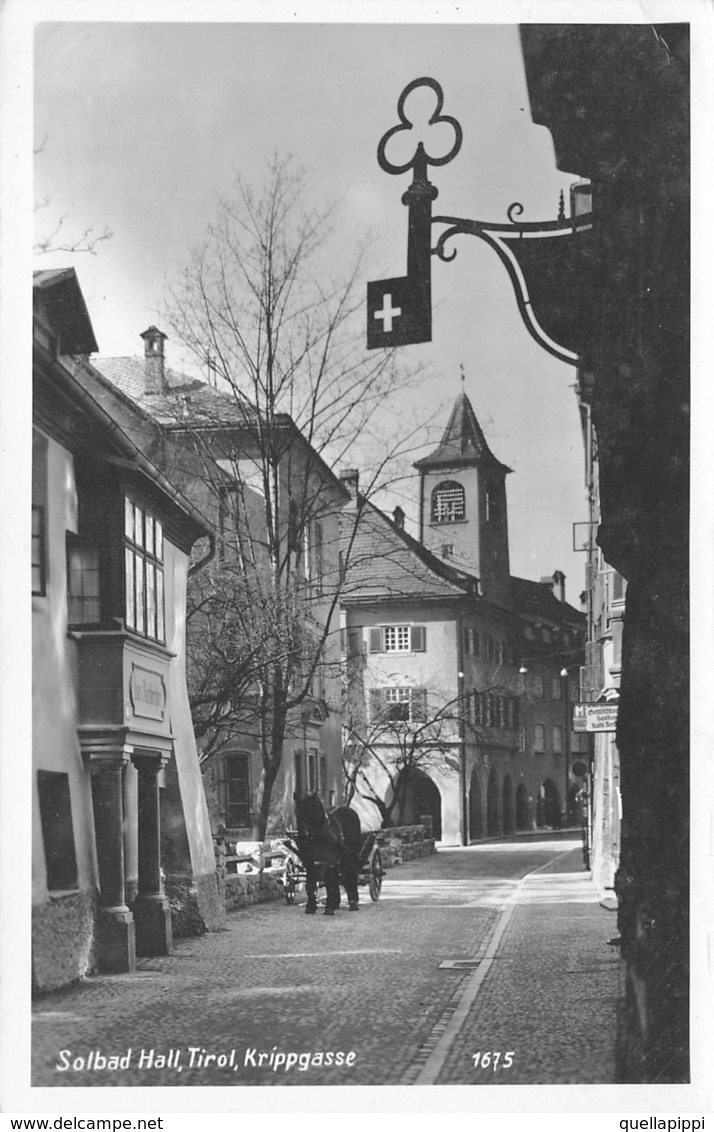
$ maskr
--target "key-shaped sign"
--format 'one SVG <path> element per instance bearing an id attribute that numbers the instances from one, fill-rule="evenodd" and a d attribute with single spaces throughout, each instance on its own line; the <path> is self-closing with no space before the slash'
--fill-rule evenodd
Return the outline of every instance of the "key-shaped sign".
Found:
<path id="1" fill-rule="evenodd" d="M 413 181 L 401 199 L 409 208 L 407 276 L 367 283 L 367 348 L 374 349 L 431 341 L 431 207 L 438 191 L 428 180 L 427 165 L 444 165 L 456 156 L 461 146 L 462 132 L 459 123 L 450 116 L 442 115 L 443 94 L 438 82 L 429 78 L 420 78 L 409 84 L 401 94 L 398 104 L 399 124 L 383 135 L 378 148 L 378 162 L 385 171 L 394 175 L 413 170 Z M 434 157 L 428 153 L 420 140 L 411 158 L 402 164 L 394 164 L 386 158 L 386 149 L 391 141 L 393 147 L 406 139 L 397 136 L 413 129 L 413 124 L 405 114 L 405 104 L 410 94 L 420 87 L 429 88 L 436 96 L 437 106 L 426 124 L 439 128 L 446 125 L 448 131 L 453 130 L 455 137 L 451 148 L 445 155 Z"/>

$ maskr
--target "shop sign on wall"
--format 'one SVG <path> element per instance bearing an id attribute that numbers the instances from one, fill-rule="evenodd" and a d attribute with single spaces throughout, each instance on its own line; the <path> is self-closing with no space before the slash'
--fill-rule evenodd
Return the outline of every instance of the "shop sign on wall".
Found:
<path id="1" fill-rule="evenodd" d="M 591 732 L 616 732 L 618 709 L 618 703 L 614 703 L 585 703 L 573 705 L 573 731 L 578 732 L 582 731 Z"/>

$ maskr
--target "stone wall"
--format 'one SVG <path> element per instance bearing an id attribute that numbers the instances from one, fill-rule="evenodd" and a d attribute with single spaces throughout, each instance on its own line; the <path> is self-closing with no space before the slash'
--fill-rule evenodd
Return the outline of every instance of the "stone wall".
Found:
<path id="1" fill-rule="evenodd" d="M 223 888 L 226 911 L 237 909 L 272 900 L 283 899 L 284 890 L 282 882 L 283 868 L 271 868 L 260 871 L 247 872 L 225 876 L 218 884 Z"/>
<path id="2" fill-rule="evenodd" d="M 96 967 L 96 893 L 91 891 L 73 893 L 49 899 L 45 904 L 34 906 L 32 913 L 32 949 L 33 959 L 32 978 L 33 992 L 45 992 L 58 989 L 93 972 Z"/>
<path id="3" fill-rule="evenodd" d="M 418 824 L 377 831 L 377 837 L 382 859 L 382 865 L 385 869 L 432 854 L 436 851 L 435 840 L 426 824 Z"/>

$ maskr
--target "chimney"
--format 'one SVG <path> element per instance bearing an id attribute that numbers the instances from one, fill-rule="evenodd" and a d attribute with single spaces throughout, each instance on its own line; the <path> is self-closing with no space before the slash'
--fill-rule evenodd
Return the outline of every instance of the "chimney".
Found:
<path id="1" fill-rule="evenodd" d="M 562 571 L 556 570 L 553 575 L 553 585 L 558 587 L 558 591 L 556 595 L 561 602 L 565 603 L 566 599 L 565 590 L 565 576 Z"/>
<path id="2" fill-rule="evenodd" d="M 359 470 L 354 468 L 349 468 L 341 472 L 339 478 L 343 486 L 354 500 L 356 500 L 359 482 Z"/>
<path id="3" fill-rule="evenodd" d="M 165 372 L 164 343 L 167 338 L 165 334 L 152 325 L 146 331 L 141 334 L 144 344 L 145 372 L 144 393 L 149 394 L 156 394 L 166 392 L 168 388 Z"/>
<path id="4" fill-rule="evenodd" d="M 404 530 L 405 513 L 401 507 L 398 504 L 393 511 L 393 517 L 394 525 L 400 530 Z"/>

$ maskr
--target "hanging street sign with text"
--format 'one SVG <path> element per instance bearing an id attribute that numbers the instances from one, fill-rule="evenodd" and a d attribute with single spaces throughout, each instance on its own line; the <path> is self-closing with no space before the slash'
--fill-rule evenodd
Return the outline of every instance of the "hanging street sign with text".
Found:
<path id="1" fill-rule="evenodd" d="M 618 703 L 607 702 L 605 703 L 585 703 L 573 705 L 573 732 L 616 732 L 618 709 Z"/>

